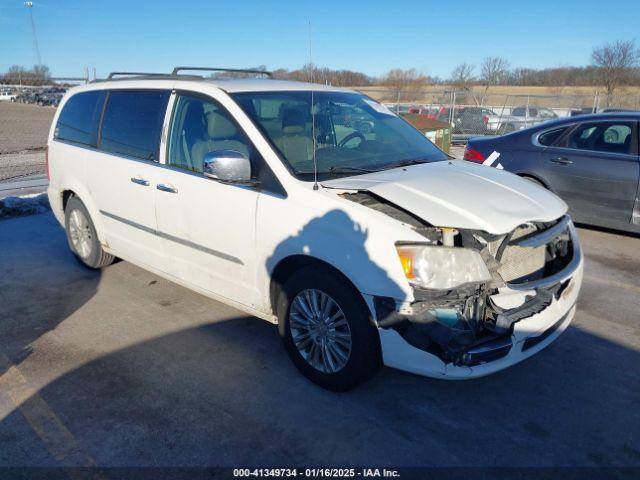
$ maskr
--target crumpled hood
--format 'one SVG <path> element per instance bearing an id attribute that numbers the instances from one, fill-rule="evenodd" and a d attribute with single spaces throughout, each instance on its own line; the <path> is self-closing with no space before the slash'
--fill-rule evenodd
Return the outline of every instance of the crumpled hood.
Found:
<path id="1" fill-rule="evenodd" d="M 343 190 L 366 190 L 410 212 L 435 226 L 481 230 L 494 234 L 503 234 L 528 221 L 553 221 L 567 212 L 567 205 L 554 194 L 535 184 L 505 171 L 465 161 L 440 161 L 321 182 L 324 187 Z"/>

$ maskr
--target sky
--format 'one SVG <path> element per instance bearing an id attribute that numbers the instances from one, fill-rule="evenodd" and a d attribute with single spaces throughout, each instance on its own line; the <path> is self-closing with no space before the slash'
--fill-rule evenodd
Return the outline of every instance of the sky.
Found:
<path id="1" fill-rule="evenodd" d="M 229 1 L 225 0 L 152 1 L 98 0 L 35 0 L 32 9 L 43 64 L 49 65 L 53 76 L 81 76 L 84 67 L 95 67 L 99 77 L 115 70 L 167 72 L 177 65 L 194 65 L 238 68 L 265 65 L 268 69 L 297 68 L 309 62 L 309 31 L 313 64 L 339 69 L 353 69 L 376 77 L 392 68 L 415 68 L 429 75 L 447 78 L 455 65 L 465 62 L 478 66 L 485 56 L 503 56 L 514 67 L 537 68 L 589 64 L 592 47 L 620 39 L 639 41 L 637 24 L 640 12 L 640 0 L 617 0 L 613 5 L 599 0 L 482 1 L 452 0 L 431 1 L 373 0 L 366 1 L 302 0 Z M 0 72 L 15 64 L 30 66 L 36 63 L 28 11 L 23 0 L 0 0 Z"/>

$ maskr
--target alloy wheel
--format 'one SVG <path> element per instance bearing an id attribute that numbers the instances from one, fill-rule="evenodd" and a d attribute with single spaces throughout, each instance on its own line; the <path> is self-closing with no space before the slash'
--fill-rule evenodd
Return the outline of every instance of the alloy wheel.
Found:
<path id="1" fill-rule="evenodd" d="M 352 335 L 345 315 L 335 300 L 325 293 L 316 289 L 307 289 L 298 293 L 293 300 L 289 314 L 289 326 L 293 341 L 298 351 L 308 364 L 320 371 L 326 373 L 334 373 L 343 369 L 348 362 L 352 347 Z"/>
<path id="2" fill-rule="evenodd" d="M 92 237 L 92 233 L 87 217 L 78 209 L 74 209 L 69 216 L 69 233 L 72 244 L 76 252 L 81 258 L 86 259 L 91 255 L 93 242 Z"/>

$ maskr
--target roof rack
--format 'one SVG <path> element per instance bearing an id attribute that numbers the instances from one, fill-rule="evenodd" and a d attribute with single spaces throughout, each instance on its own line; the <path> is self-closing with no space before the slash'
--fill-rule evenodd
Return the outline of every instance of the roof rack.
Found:
<path id="1" fill-rule="evenodd" d="M 246 73 L 264 75 L 270 78 L 274 78 L 272 72 L 262 70 L 250 69 L 215 68 L 203 67 L 198 67 L 178 66 L 180 67 L 175 67 L 171 73 L 145 72 L 125 72 L 123 71 L 111 72 L 105 80 L 115 80 L 119 77 L 126 77 L 120 79 L 124 80 L 128 77 L 143 77 L 164 78 L 169 79 L 179 77 L 197 79 L 203 79 L 202 75 L 184 74 L 178 72 L 185 71 L 197 71 L 218 72 L 241 73 Z"/>
<path id="2" fill-rule="evenodd" d="M 270 78 L 274 78 L 272 72 L 267 71 L 263 70 L 251 69 L 243 69 L 221 68 L 197 67 L 180 66 L 174 68 L 171 74 L 175 76 L 179 75 L 179 72 L 184 70 L 191 71 L 204 71 L 217 72 L 240 73 L 249 73 L 256 74 L 265 75 Z"/>
<path id="3" fill-rule="evenodd" d="M 116 78 L 114 77 L 129 76 L 167 76 L 167 74 L 163 73 L 140 72 L 112 72 L 108 75 L 107 80 L 110 80 Z"/>

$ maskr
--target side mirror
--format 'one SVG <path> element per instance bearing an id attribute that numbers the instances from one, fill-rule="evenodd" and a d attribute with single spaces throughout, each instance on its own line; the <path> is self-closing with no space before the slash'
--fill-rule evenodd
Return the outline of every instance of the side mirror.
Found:
<path id="1" fill-rule="evenodd" d="M 248 184 L 252 183 L 251 174 L 251 167 L 250 160 L 241 153 L 234 150 L 217 150 L 205 154 L 203 162 L 203 175 L 208 178 L 224 182 L 233 183 L 241 183 Z"/>

